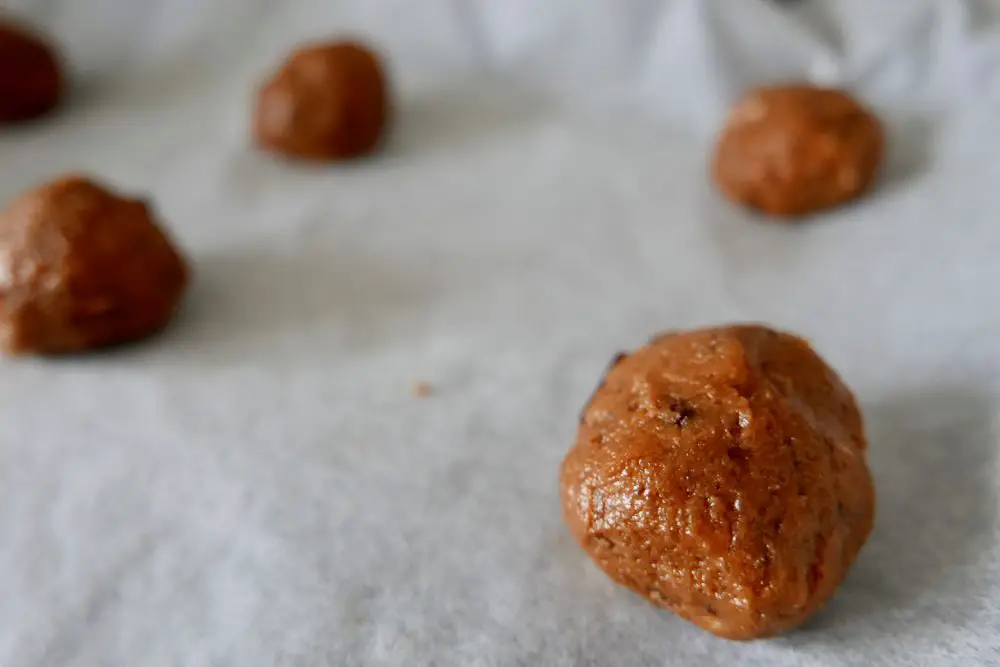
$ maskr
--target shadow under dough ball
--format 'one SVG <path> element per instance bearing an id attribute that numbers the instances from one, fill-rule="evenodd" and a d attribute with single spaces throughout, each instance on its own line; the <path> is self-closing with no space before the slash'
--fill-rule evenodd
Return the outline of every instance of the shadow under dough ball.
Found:
<path id="1" fill-rule="evenodd" d="M 75 352 L 138 340 L 160 330 L 172 317 L 189 280 L 189 268 L 143 202 L 124 198 L 81 176 L 68 176 L 22 194 L 0 215 L 0 349 L 9 354 L 51 354 Z"/>
<path id="2" fill-rule="evenodd" d="M 616 359 L 582 413 L 577 439 L 561 466 L 561 493 L 565 517 L 572 534 L 593 560 L 613 580 L 708 631 L 729 639 L 750 639 L 780 634 L 802 623 L 832 596 L 867 538 L 874 522 L 874 486 L 865 459 L 866 444 L 861 417 L 853 396 L 830 367 L 802 339 L 759 326 L 746 325 L 661 335 L 639 350 Z"/>
<path id="3" fill-rule="evenodd" d="M 713 177 L 719 189 L 731 201 L 777 216 L 800 216 L 836 206 L 862 195 L 874 182 L 884 152 L 884 131 L 877 117 L 843 91 L 804 84 L 758 87 L 734 106 L 718 139 L 712 164 Z"/>
<path id="4" fill-rule="evenodd" d="M 57 105 L 63 93 L 63 75 L 58 57 L 51 46 L 22 27 L 0 19 L 0 123 L 24 121 L 43 115 Z"/>
<path id="5" fill-rule="evenodd" d="M 253 124 L 254 135 L 258 145 L 281 155 L 310 160 L 336 160 L 360 156 L 373 150 L 381 140 L 389 111 L 387 84 L 383 68 L 376 54 L 362 45 L 352 42 L 307 45 L 293 53 L 275 74 L 263 84 L 258 93 Z"/>

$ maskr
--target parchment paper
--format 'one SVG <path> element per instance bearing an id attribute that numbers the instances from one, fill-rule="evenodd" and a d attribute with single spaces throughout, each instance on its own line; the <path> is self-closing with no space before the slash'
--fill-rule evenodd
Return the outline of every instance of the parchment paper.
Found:
<path id="1" fill-rule="evenodd" d="M 66 109 L 47 121 L 0 133 L 0 200 L 69 169 L 83 169 L 126 191 L 150 195 L 195 264 L 196 280 L 175 327 L 149 343 L 86 358 L 2 361 L 0 379 L 0 666 L 12 667 L 595 665 L 1000 665 L 1000 293 L 1000 34 L 994 3 L 845 0 L 769 3 L 760 0 L 422 0 L 290 1 L 208 0 L 24 0 L 4 4 L 62 41 L 77 85 Z M 867 417 L 879 500 L 877 528 L 835 600 L 803 630 L 781 639 L 741 644 L 715 639 L 611 584 L 572 542 L 561 521 L 556 485 L 557 466 L 574 435 L 577 413 L 610 358 L 660 330 L 749 319 L 805 334 L 857 392 Z M 706 155 L 727 104 L 748 84 L 800 76 L 854 87 L 885 117 L 892 137 L 890 161 L 873 196 L 800 226 L 777 226 L 723 204 L 706 182 Z M 254 85 L 301 39 L 361 34 L 390 57 L 398 105 L 394 133 L 380 156 L 342 167 L 298 168 L 249 149 L 246 123 Z M 430 398 L 410 394 L 418 379 L 433 386 Z"/>

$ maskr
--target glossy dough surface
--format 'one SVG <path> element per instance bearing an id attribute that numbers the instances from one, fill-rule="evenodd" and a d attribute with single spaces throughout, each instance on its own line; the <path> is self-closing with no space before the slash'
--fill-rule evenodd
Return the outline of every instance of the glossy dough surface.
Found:
<path id="1" fill-rule="evenodd" d="M 883 156 L 884 146 L 883 130 L 880 121 L 844 91 L 801 84 L 757 88 L 734 106 L 718 139 L 712 163 L 713 178 L 723 194 L 732 201 L 777 216 L 798 216 L 830 208 L 860 196 L 872 186 Z"/>
<path id="2" fill-rule="evenodd" d="M 80 176 L 69 176 L 20 195 L 0 216 L 0 348 L 9 353 L 66 353 L 132 341 L 154 333 L 170 320 L 188 282 L 188 266 L 142 202 L 123 198 Z"/>
<path id="3" fill-rule="evenodd" d="M 874 516 L 874 490 L 865 459 L 866 442 L 856 401 L 835 373 L 802 339 L 758 326 L 738 326 L 662 335 L 642 348 L 615 361 L 583 412 L 576 442 L 561 466 L 561 490 L 566 520 L 577 541 L 608 576 L 657 604 L 718 635 L 735 639 L 763 637 L 786 631 L 803 622 L 832 596 L 871 530 Z"/>

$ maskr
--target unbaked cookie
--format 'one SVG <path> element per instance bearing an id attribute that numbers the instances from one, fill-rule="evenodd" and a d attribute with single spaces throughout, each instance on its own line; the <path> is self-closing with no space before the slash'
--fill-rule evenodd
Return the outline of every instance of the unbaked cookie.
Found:
<path id="1" fill-rule="evenodd" d="M 0 122 L 4 123 L 28 120 L 44 114 L 56 106 L 61 98 L 63 86 L 63 76 L 58 57 L 52 47 L 41 38 L 23 27 L 0 19 Z"/>
<path id="2" fill-rule="evenodd" d="M 862 419 L 853 396 L 834 371 L 802 339 L 755 325 L 663 334 L 634 353 L 617 357 L 583 412 L 577 438 L 561 467 L 561 491 L 565 517 L 573 535 L 603 572 L 644 597 L 715 634 L 732 639 L 750 639 L 784 632 L 803 622 L 832 596 L 872 529 L 875 500 L 872 479 L 868 471 Z"/>
<path id="3" fill-rule="evenodd" d="M 802 84 L 759 87 L 735 105 L 718 139 L 712 164 L 713 179 L 721 191 L 731 201 L 777 216 L 799 216 L 829 208 L 858 197 L 872 186 L 883 157 L 883 129 L 878 119 L 844 91 Z"/>
<path id="4" fill-rule="evenodd" d="M 378 56 L 365 46 L 352 42 L 307 45 L 294 52 L 273 76 L 265 82 L 258 93 L 254 115 L 253 130 L 257 144 L 273 152 L 290 157 L 317 160 L 335 160 L 359 156 L 370 152 L 379 144 L 387 121 L 389 105 L 386 77 Z"/>
<path id="5" fill-rule="evenodd" d="M 20 195 L 0 216 L 0 349 L 10 354 L 49 354 L 74 352 L 137 340 L 158 331 L 171 319 L 190 277 L 186 263 L 154 219 L 146 203 L 121 197 L 83 176 L 68 176 Z"/>

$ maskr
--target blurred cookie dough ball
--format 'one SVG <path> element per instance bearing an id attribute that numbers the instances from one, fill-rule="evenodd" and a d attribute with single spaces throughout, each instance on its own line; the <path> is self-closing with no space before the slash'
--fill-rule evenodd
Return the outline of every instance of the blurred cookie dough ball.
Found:
<path id="1" fill-rule="evenodd" d="M 576 441 L 561 466 L 561 493 L 565 518 L 574 537 L 606 575 L 654 603 L 717 635 L 733 639 L 750 639 L 783 633 L 805 621 L 831 597 L 855 559 L 873 526 L 875 495 L 866 460 L 866 441 L 856 400 L 834 371 L 800 338 L 759 326 L 748 325 L 663 334 L 633 353 L 618 356 L 583 411 Z"/>
<path id="2" fill-rule="evenodd" d="M 58 105 L 63 92 L 63 74 L 59 59 L 52 46 L 23 26 L 0 18 L 0 123 L 10 123 L 28 120 L 43 115 Z"/>
<path id="3" fill-rule="evenodd" d="M 721 191 L 731 201 L 777 216 L 800 216 L 830 208 L 860 196 L 872 186 L 883 157 L 885 133 L 878 119 L 844 91 L 803 84 L 764 86 L 752 91 L 734 106 L 718 139 L 712 164 L 713 179 Z"/>
<path id="4" fill-rule="evenodd" d="M 9 354 L 54 354 L 75 352 L 133 341 L 150 335 L 165 326 L 172 317 L 190 278 L 188 267 L 145 203 L 122 197 L 84 177 L 73 174 L 24 193 L 0 214 L 0 349 Z"/>
<path id="5" fill-rule="evenodd" d="M 253 123 L 253 134 L 258 145 L 275 153 L 294 158 L 332 161 L 360 156 L 372 151 L 380 142 L 387 122 L 389 103 L 386 76 L 378 55 L 362 44 L 345 41 L 341 42 L 307 45 L 295 51 L 263 85 L 258 92 Z"/>

